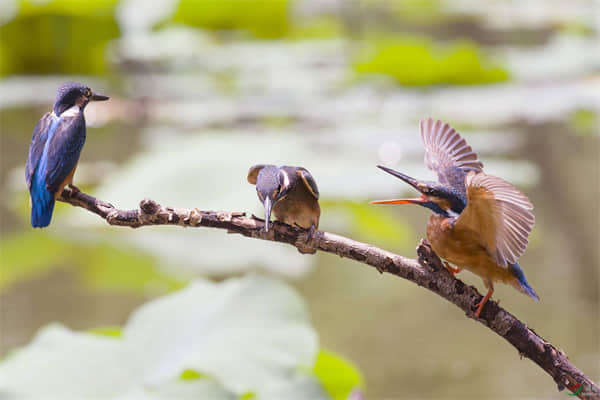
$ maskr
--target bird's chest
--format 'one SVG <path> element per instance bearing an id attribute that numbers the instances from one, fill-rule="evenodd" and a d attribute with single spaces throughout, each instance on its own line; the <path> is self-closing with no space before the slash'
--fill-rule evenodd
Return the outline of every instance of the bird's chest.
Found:
<path id="1" fill-rule="evenodd" d="M 290 225 L 297 225 L 304 228 L 309 228 L 314 225 L 317 229 L 320 213 L 320 208 L 317 200 L 309 193 L 301 188 L 297 188 L 275 204 L 273 209 L 276 219 Z"/>
<path id="2" fill-rule="evenodd" d="M 465 230 L 458 229 L 450 224 L 450 219 L 437 215 L 432 215 L 429 220 L 427 226 L 427 237 L 434 251 L 442 258 L 456 265 L 467 268 L 476 266 L 486 261 L 489 257 L 485 249 L 480 246 L 478 241 L 473 232 Z"/>

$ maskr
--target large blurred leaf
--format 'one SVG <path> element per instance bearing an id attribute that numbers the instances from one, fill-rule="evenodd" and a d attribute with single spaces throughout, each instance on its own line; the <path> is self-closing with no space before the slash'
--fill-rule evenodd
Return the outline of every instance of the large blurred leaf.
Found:
<path id="1" fill-rule="evenodd" d="M 16 18 L 0 27 L 0 55 L 8 55 L 8 61 L 0 63 L 0 75 L 20 73 L 51 74 L 61 73 L 78 74 L 98 74 L 106 71 L 104 48 L 109 40 L 118 37 L 119 30 L 113 15 L 113 9 L 118 0 L 93 0 L 83 1 L 59 0 L 36 2 L 22 0 L 20 4 L 20 11 Z"/>
<path id="2" fill-rule="evenodd" d="M 500 67 L 492 64 L 482 56 L 479 48 L 474 44 L 466 42 L 456 44 L 444 48 L 434 45 L 426 39 L 402 38 L 377 40 L 367 44 L 365 51 L 354 67 L 358 73 L 381 74 L 392 76 L 399 83 L 405 85 L 464 84 L 478 84 L 504 81 L 508 79 L 508 73 Z"/>
<path id="3" fill-rule="evenodd" d="M 247 30 L 257 37 L 268 38 L 274 38 L 282 36 L 287 30 L 289 22 L 289 0 L 283 0 L 181 0 L 173 19 L 174 22 L 187 24 L 214 30 Z"/>
<path id="4" fill-rule="evenodd" d="M 73 332 L 64 327 L 55 325 L 44 328 L 28 346 L 9 355 L 0 365 L 0 392 L 15 397 L 53 396 L 59 398 L 149 398 L 191 396 L 198 398 L 231 399 L 233 394 L 255 393 L 258 399 L 298 398 L 323 399 L 327 398 L 319 382 L 302 371 L 314 365 L 317 349 L 317 337 L 310 325 L 303 302 L 292 289 L 278 281 L 258 276 L 248 276 L 219 283 L 196 281 L 183 290 L 148 303 L 134 313 L 119 336 Z"/>
<path id="5" fill-rule="evenodd" d="M 336 400 L 344 400 L 348 399 L 350 394 L 354 389 L 361 388 L 364 384 L 364 379 L 358 369 L 348 361 L 328 351 L 322 351 L 318 355 L 317 360 L 313 369 L 315 374 L 319 379 L 331 397 Z"/>

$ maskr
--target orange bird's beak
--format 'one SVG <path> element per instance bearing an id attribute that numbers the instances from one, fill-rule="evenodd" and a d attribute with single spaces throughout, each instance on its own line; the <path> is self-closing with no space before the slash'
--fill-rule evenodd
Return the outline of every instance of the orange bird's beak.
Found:
<path id="1" fill-rule="evenodd" d="M 370 204 L 419 204 L 427 202 L 429 200 L 424 196 L 420 196 L 422 197 L 411 199 L 401 199 L 379 200 L 375 200 L 370 202 Z"/>
<path id="2" fill-rule="evenodd" d="M 421 204 L 429 201 L 425 195 L 422 195 L 421 197 L 413 199 L 401 199 L 379 200 L 371 201 L 370 204 Z M 418 185 L 419 182 L 415 179 L 409 176 L 402 173 L 389 168 L 378 165 L 377 167 L 390 174 L 402 180 L 407 183 L 413 187 L 417 190 L 421 191 Z"/>

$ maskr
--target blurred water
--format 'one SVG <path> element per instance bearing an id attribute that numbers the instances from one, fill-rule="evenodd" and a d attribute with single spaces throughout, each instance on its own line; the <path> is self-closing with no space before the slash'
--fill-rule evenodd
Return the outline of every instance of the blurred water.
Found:
<path id="1" fill-rule="evenodd" d="M 406 207 L 371 210 L 366 201 L 411 191 L 373 167 L 380 162 L 419 178 L 434 178 L 423 163 L 417 120 L 430 116 L 451 122 L 479 154 L 488 173 L 500 175 L 525 190 L 536 207 L 536 225 L 522 265 L 542 301 L 536 304 L 508 287 L 498 287 L 494 297 L 569 355 L 570 359 L 593 378 L 599 379 L 598 233 L 598 115 L 600 103 L 598 36 L 576 36 L 553 28 L 557 20 L 594 26 L 585 12 L 586 2 L 578 2 L 572 15 L 553 7 L 537 7 L 534 12 L 516 12 L 519 7 L 503 2 L 497 6 L 507 16 L 515 12 L 522 18 L 494 18 L 476 2 L 453 3 L 446 17 L 471 13 L 498 44 L 487 49 L 508 68 L 513 79 L 506 84 L 417 88 L 399 87 L 386 78 L 356 79 L 350 67 L 361 44 L 361 37 L 312 40 L 221 40 L 209 31 L 179 26 L 149 32 L 156 15 L 129 24 L 133 1 L 119 9 L 123 36 L 110 44 L 107 53 L 116 72 L 106 76 L 12 76 L 0 81 L 0 118 L 2 122 L 2 240 L 36 244 L 39 237 L 55 239 L 67 253 L 84 252 L 85 256 L 58 255 L 42 267 L 21 257 L 12 247 L 5 247 L 5 267 L 18 270 L 23 264 L 36 267 L 2 289 L 3 322 L 1 353 L 27 342 L 39 327 L 57 319 L 75 328 L 121 323 L 136 304 L 171 288 L 161 283 L 166 275 L 182 283 L 194 275 L 221 277 L 257 269 L 291 278 L 307 302 L 322 345 L 353 359 L 366 375 L 368 398 L 517 398 L 560 398 L 548 377 L 482 328 L 465 319 L 457 310 L 413 285 L 329 255 L 302 256 L 288 246 L 254 241 L 210 230 L 146 229 L 133 231 L 108 227 L 92 214 L 60 204 L 52 226 L 44 233 L 30 234 L 22 169 L 33 124 L 50 105 L 57 86 L 65 80 L 80 80 L 112 97 L 109 103 L 87 107 L 88 139 L 76 177 L 77 185 L 120 208 L 135 208 L 144 196 L 172 206 L 245 211 L 263 215 L 253 187 L 246 182 L 247 167 L 257 163 L 303 165 L 315 175 L 323 200 L 322 228 L 361 239 L 410 256 L 424 229 L 428 212 Z M 101 280 L 91 262 L 95 244 L 155 260 L 138 262 L 160 274 L 145 276 L 142 292 L 127 286 L 95 288 L 88 283 Z M 535 47 L 502 42 L 507 32 L 532 24 L 527 29 L 553 30 Z M 325 13 L 345 7 L 338 2 L 309 2 L 295 8 L 302 15 Z M 481 287 L 479 280 L 465 271 L 459 278 Z M 126 268 L 132 259 L 113 259 L 115 269 Z M 38 306 L 56 296 L 51 312 Z M 376 233 L 382 224 L 398 238 Z"/>

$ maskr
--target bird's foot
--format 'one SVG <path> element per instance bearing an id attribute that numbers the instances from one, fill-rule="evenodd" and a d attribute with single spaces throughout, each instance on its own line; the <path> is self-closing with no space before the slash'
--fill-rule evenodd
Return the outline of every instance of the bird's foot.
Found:
<path id="1" fill-rule="evenodd" d="M 481 301 L 474 305 L 478 307 L 474 315 L 475 315 L 476 318 L 480 318 L 479 317 L 484 305 L 485 305 L 493 293 L 494 292 L 493 288 L 489 288 L 487 293 L 482 299 Z"/>
<path id="2" fill-rule="evenodd" d="M 72 196 L 77 193 L 81 192 L 81 190 L 76 186 L 71 183 L 69 185 L 69 191 L 71 192 L 71 196 Z"/>
<path id="3" fill-rule="evenodd" d="M 68 197 L 74 197 L 76 194 L 81 192 L 81 190 L 76 186 L 72 184 L 69 184 L 68 187 Z"/>
<path id="4" fill-rule="evenodd" d="M 314 236 L 316 229 L 314 225 L 311 225 L 307 232 L 306 239 L 304 242 L 304 245 L 298 247 L 298 251 L 303 254 L 312 254 L 316 253 L 316 246 L 314 242 L 315 237 Z M 297 224 L 294 225 L 298 227 L 298 228 L 305 229 Z"/>
<path id="5" fill-rule="evenodd" d="M 443 262 L 446 268 L 451 274 L 453 276 L 462 271 L 462 268 L 457 267 L 453 267 L 447 262 L 445 261 Z"/>

